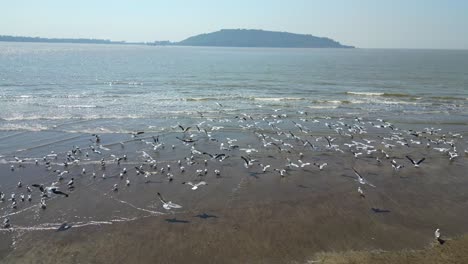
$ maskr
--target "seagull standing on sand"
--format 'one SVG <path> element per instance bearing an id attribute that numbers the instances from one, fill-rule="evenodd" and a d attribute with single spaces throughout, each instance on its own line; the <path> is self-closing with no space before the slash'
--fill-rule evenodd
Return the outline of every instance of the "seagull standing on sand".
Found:
<path id="1" fill-rule="evenodd" d="M 442 239 L 441 236 L 440 230 L 441 229 L 437 228 L 434 233 L 435 238 L 439 243 L 439 244 L 443 245 L 445 242 L 446 241 Z"/>

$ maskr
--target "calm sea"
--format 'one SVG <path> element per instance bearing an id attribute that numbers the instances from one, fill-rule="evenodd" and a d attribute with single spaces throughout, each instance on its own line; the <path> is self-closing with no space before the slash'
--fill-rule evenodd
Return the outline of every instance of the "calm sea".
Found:
<path id="1" fill-rule="evenodd" d="M 161 127 L 203 114 L 206 118 L 222 109 L 229 115 L 267 113 L 276 108 L 286 112 L 307 111 L 311 117 L 323 117 L 360 116 L 372 118 L 382 118 L 395 122 L 435 125 L 445 123 L 463 125 L 468 124 L 468 51 L 422 50 L 321 49 L 223 48 L 195 47 L 171 47 L 21 43 L 0 43 L 0 132 L 26 131 L 99 132 L 124 132 Z"/>

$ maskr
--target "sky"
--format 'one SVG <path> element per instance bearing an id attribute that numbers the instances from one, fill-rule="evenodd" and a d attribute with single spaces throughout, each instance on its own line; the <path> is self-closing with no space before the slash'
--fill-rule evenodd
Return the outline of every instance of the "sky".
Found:
<path id="1" fill-rule="evenodd" d="M 32 36 L 66 38 L 94 38 L 133 41 L 149 41 L 162 40 L 179 41 L 194 35 L 230 28 L 262 29 L 276 31 L 284 31 L 331 38 L 343 44 L 364 48 L 418 48 L 441 49 L 468 49 L 468 0 L 462 0 L 232 0 L 79 0 L 74 1 L 60 0 L 1 0 L 0 35 Z"/>

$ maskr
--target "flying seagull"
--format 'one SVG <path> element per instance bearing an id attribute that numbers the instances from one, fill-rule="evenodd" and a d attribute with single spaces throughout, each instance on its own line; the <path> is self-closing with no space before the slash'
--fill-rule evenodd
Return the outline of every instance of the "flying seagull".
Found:
<path id="1" fill-rule="evenodd" d="M 320 169 L 318 170 L 324 170 L 322 169 L 329 164 L 326 163 L 320 164 L 316 163 L 312 163 Z"/>
<path id="2" fill-rule="evenodd" d="M 181 208 L 183 207 L 179 205 L 171 202 L 172 201 L 167 201 L 166 203 L 166 201 L 159 192 L 157 194 L 160 200 L 163 204 L 163 208 L 167 210 L 169 210 L 173 208 L 176 209 Z"/>
<path id="3" fill-rule="evenodd" d="M 43 195 L 48 196 L 52 194 L 62 195 L 66 197 L 70 196 L 69 195 L 63 192 L 58 190 L 58 187 L 54 186 L 54 185 L 46 187 L 45 188 L 43 184 L 32 184 L 33 187 L 37 187 L 43 194 Z"/>
<path id="4" fill-rule="evenodd" d="M 241 157 L 244 161 L 245 163 L 244 164 L 245 168 L 249 168 L 249 166 L 251 166 L 253 164 L 251 159 L 250 159 L 247 157 L 241 156 Z"/>
<path id="5" fill-rule="evenodd" d="M 189 131 L 191 127 L 187 127 L 185 128 L 179 124 L 178 127 L 183 131 L 181 132 L 185 132 L 184 133 Z"/>
<path id="6" fill-rule="evenodd" d="M 411 161 L 411 162 L 416 168 L 420 166 L 419 165 L 426 159 L 424 158 L 423 158 L 416 162 L 410 157 L 409 156 L 405 156 L 407 159 Z"/>
<path id="7" fill-rule="evenodd" d="M 197 190 L 199 186 L 205 185 L 209 185 L 204 181 L 200 181 L 202 182 L 199 182 L 195 184 L 191 182 L 182 182 L 182 184 L 186 184 L 192 186 L 191 190 L 192 189 L 193 190 Z"/>
<path id="8" fill-rule="evenodd" d="M 357 175 L 357 180 L 360 184 L 364 185 L 366 184 L 372 187 L 376 187 L 376 186 L 372 184 L 362 177 L 356 170 L 356 169 L 353 168 L 353 172 L 354 170 L 356 177 Z"/>
<path id="9" fill-rule="evenodd" d="M 132 136 L 132 137 L 136 137 L 137 136 L 146 133 L 143 131 L 138 131 L 134 132 L 130 132 L 129 134 L 133 135 Z"/>

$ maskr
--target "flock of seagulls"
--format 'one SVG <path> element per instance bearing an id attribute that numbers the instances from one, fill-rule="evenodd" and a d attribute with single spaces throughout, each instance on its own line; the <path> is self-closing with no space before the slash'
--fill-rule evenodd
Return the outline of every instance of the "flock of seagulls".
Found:
<path id="1" fill-rule="evenodd" d="M 351 118 L 312 117 L 304 111 L 281 113 L 281 109 L 276 109 L 271 113 L 251 115 L 243 114 L 228 118 L 212 119 L 199 112 L 201 121 L 187 126 L 177 124 L 170 128 L 173 133 L 171 144 L 171 136 L 151 135 L 144 131 L 135 131 L 130 133 L 130 140 L 116 144 L 121 147 L 117 150 L 113 144 L 103 145 L 106 135 L 92 134 L 89 139 L 91 143 L 84 148 L 74 146 L 64 153 L 51 152 L 42 158 L 20 157 L 14 156 L 9 160 L 11 172 L 20 175 L 22 167 L 31 166 L 43 167 L 51 176 L 47 182 L 35 183 L 25 186 L 20 180 L 15 189 L 9 196 L 0 190 L 0 203 L 9 204 L 8 209 L 14 211 L 20 207 L 19 203 L 34 203 L 34 193 L 38 193 L 38 206 L 46 211 L 48 198 L 56 197 L 67 198 L 77 190 L 77 181 L 87 178 L 116 181 L 110 191 L 119 192 L 122 188 L 130 186 L 132 181 L 142 180 L 146 183 L 150 183 L 152 178 L 162 176 L 167 180 L 167 184 L 175 184 L 179 183 L 190 186 L 191 190 L 196 191 L 208 185 L 210 174 L 222 179 L 223 163 L 227 159 L 242 165 L 239 169 L 241 173 L 251 172 L 272 175 L 276 173 L 281 179 L 296 173 L 319 173 L 328 169 L 332 170 L 337 169 L 332 160 L 316 155 L 312 159 L 310 153 L 329 153 L 358 160 L 372 166 L 391 166 L 396 174 L 406 168 L 405 158 L 416 168 L 424 167 L 423 162 L 434 156 L 413 159 L 410 154 L 434 151 L 446 156 L 448 166 L 463 156 L 459 150 L 463 137 L 460 133 L 447 132 L 434 128 L 426 128 L 420 131 L 400 128 L 396 125 L 382 119 L 368 120 L 359 117 Z M 366 186 L 379 189 L 362 175 L 366 173 L 351 166 L 358 196 L 366 200 Z M 243 143 L 240 139 L 225 137 L 222 132 L 225 127 L 234 128 L 253 137 L 256 141 Z M 174 149 L 182 149 L 185 157 L 176 161 L 158 160 L 155 156 Z M 180 209 L 182 206 L 164 198 L 160 192 L 156 192 L 156 197 L 164 210 Z M 106 169 L 109 165 L 119 167 L 118 177 L 107 176 Z M 130 142 L 141 145 L 137 153 L 126 153 L 126 147 Z M 193 173 L 191 181 L 178 181 L 179 175 L 186 173 L 189 167 Z M 2 227 L 7 229 L 13 226 L 8 217 L 3 217 Z M 92 160 L 98 162 L 90 174 L 87 170 Z M 436 239 L 440 242 L 440 232 L 438 228 L 435 233 Z M 134 173 L 130 173 L 126 166 L 134 167 Z M 407 154 L 399 156 L 402 152 Z"/>

